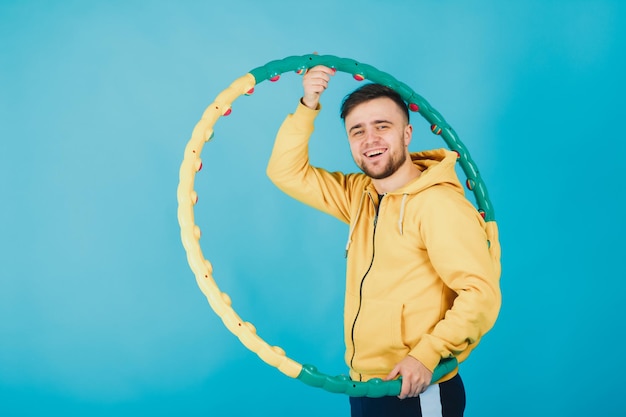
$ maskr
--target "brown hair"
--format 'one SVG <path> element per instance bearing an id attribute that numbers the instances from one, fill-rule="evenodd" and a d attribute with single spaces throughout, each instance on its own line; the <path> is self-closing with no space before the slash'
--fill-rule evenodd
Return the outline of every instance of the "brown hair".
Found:
<path id="1" fill-rule="evenodd" d="M 405 115 L 408 123 L 410 119 L 409 113 L 407 105 L 398 92 L 381 84 L 371 83 L 360 87 L 345 97 L 342 103 L 340 111 L 340 116 L 344 121 L 348 114 L 357 106 L 365 102 L 378 98 L 385 97 L 390 99 L 395 102 Z"/>

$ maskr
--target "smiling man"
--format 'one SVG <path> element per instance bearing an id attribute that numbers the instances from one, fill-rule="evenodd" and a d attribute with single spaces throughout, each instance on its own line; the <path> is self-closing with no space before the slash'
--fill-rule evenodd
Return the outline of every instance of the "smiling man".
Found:
<path id="1" fill-rule="evenodd" d="M 354 92 L 350 98 L 344 103 L 341 116 L 344 120 L 353 158 L 355 162 L 363 172 L 372 179 L 378 194 L 382 194 L 393 190 L 419 176 L 421 172 L 417 166 L 412 163 L 408 149 L 412 136 L 412 127 L 409 123 L 408 111 L 402 111 L 406 108 L 401 99 L 398 104 L 394 92 L 380 85 L 372 84 Z"/>
<path id="2" fill-rule="evenodd" d="M 402 376 L 402 387 L 399 397 L 368 398 L 360 397 L 350 398 L 352 417 L 385 416 L 462 416 L 465 408 L 465 390 L 457 368 L 437 381 L 431 381 L 433 370 L 442 359 L 456 357 L 461 363 L 477 345 L 482 337 L 494 324 L 500 308 L 499 269 L 489 252 L 484 220 L 466 197 L 455 172 L 456 153 L 442 149 L 415 153 L 408 152 L 413 132 L 406 104 L 397 92 L 379 84 L 367 84 L 347 96 L 342 104 L 341 113 L 353 158 L 362 173 L 332 172 L 310 165 L 308 155 L 308 142 L 314 129 L 314 120 L 321 109 L 320 98 L 335 72 L 329 68 L 317 65 L 303 76 L 304 94 L 295 112 L 287 117 L 278 133 L 267 171 L 273 182 L 287 194 L 348 224 L 347 260 L 344 317 L 345 358 L 353 380 L 362 381 L 378 378 L 389 380 Z"/>

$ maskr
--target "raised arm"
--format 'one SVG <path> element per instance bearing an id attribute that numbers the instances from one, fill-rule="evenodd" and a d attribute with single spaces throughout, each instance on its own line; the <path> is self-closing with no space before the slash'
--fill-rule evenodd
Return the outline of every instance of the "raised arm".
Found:
<path id="1" fill-rule="evenodd" d="M 317 66 L 310 69 L 303 77 L 303 85 L 304 93 L 294 113 L 288 115 L 278 131 L 267 169 L 267 175 L 278 188 L 293 198 L 335 217 L 344 222 L 349 222 L 350 204 L 349 192 L 347 183 L 349 177 L 339 172 L 330 172 L 321 168 L 314 167 L 309 163 L 308 146 L 309 139 L 314 129 L 314 121 L 321 108 L 319 100 L 321 95 L 328 86 L 329 81 L 335 71 L 327 67 Z"/>

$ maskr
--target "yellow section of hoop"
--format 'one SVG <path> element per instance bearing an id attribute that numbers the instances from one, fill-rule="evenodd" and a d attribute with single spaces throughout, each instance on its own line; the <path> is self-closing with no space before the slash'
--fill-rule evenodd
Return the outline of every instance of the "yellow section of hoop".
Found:
<path id="1" fill-rule="evenodd" d="M 254 89 L 256 81 L 250 73 L 236 80 L 216 97 L 213 103 L 208 106 L 194 129 L 184 152 L 184 158 L 180 168 L 177 193 L 178 205 L 178 218 L 181 231 L 181 239 L 187 255 L 188 262 L 195 275 L 197 284 L 206 297 L 212 309 L 222 320 L 228 330 L 238 337 L 242 344 L 257 355 L 265 362 L 290 377 L 297 378 L 302 369 L 302 365 L 287 357 L 284 350 L 277 346 L 271 346 L 257 335 L 255 327 L 251 323 L 243 321 L 231 306 L 232 302 L 229 296 L 220 290 L 213 277 L 213 269 L 211 263 L 204 257 L 200 245 L 201 232 L 194 219 L 194 207 L 199 197 L 194 188 L 195 175 L 202 168 L 201 153 L 204 145 L 213 135 L 213 126 L 220 117 L 228 113 L 234 100 Z"/>

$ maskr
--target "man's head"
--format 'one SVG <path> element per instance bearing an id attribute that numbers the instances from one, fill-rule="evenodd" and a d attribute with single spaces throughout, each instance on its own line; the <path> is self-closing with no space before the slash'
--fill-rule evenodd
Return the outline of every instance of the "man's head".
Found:
<path id="1" fill-rule="evenodd" d="M 413 170 L 408 147 L 412 137 L 412 127 L 409 123 L 408 109 L 400 95 L 392 89 L 376 84 L 367 84 L 347 96 L 342 105 L 341 112 L 354 161 L 365 174 L 377 181 L 382 181 L 395 183 Z"/>

